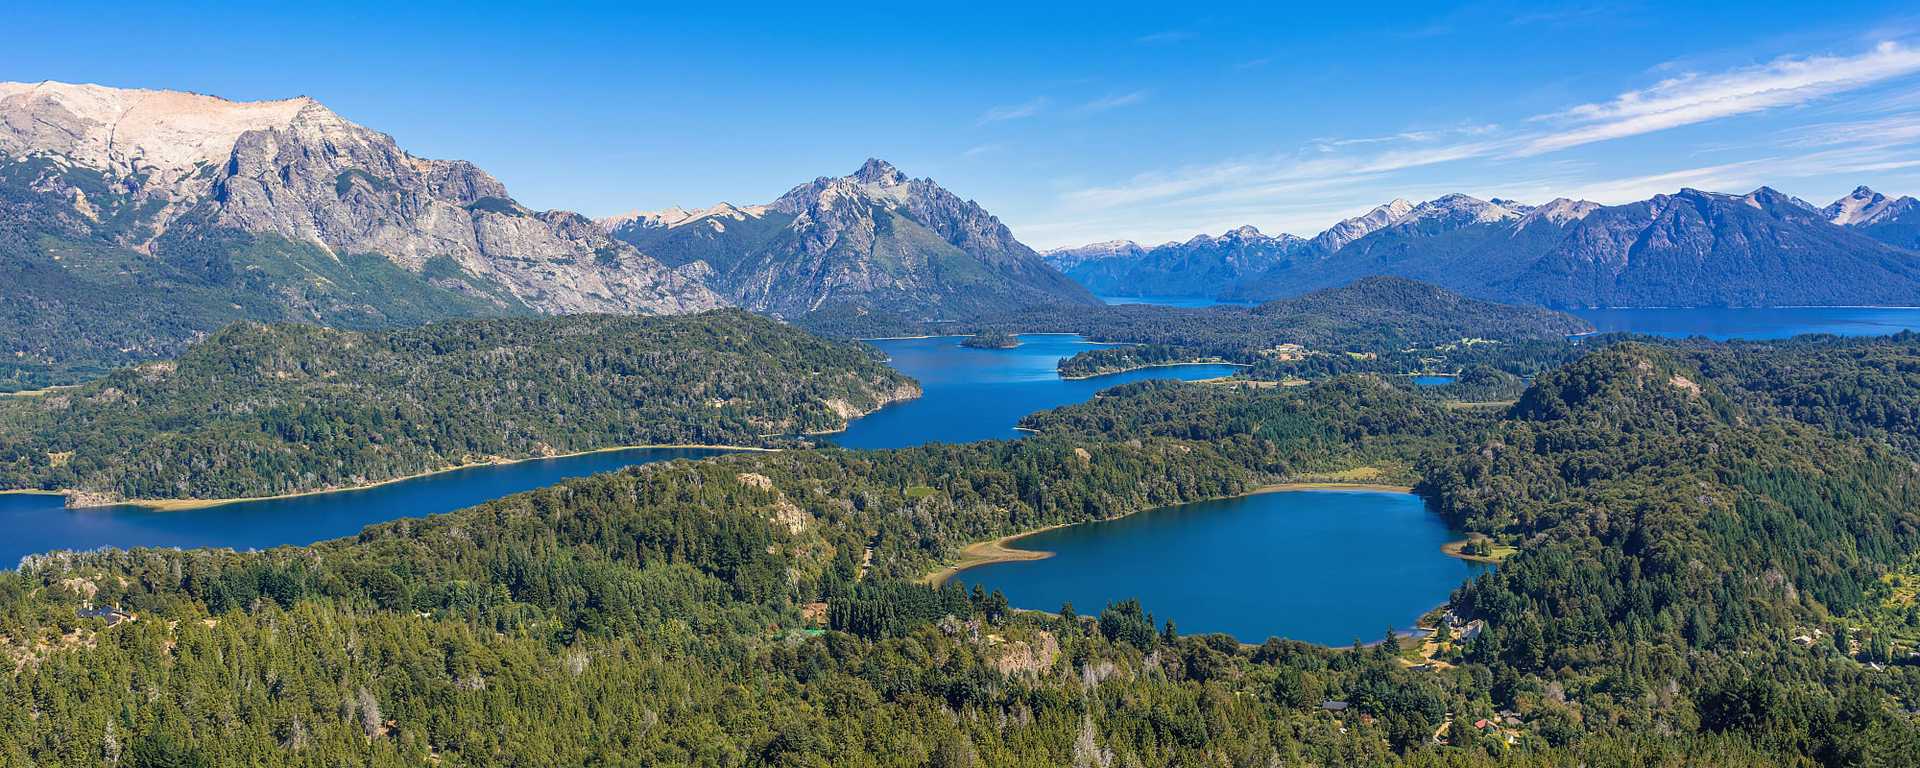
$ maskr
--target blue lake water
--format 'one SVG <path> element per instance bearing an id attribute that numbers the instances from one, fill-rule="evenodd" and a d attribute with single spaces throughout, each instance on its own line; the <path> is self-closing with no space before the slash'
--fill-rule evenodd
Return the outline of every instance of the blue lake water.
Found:
<path id="1" fill-rule="evenodd" d="M 1052 611 L 1071 601 L 1079 614 L 1093 616 L 1109 603 L 1137 596 L 1158 621 L 1172 620 L 1184 632 L 1225 632 L 1247 643 L 1278 636 L 1330 645 L 1381 639 L 1388 627 L 1407 630 L 1421 614 L 1445 602 L 1453 589 L 1485 567 L 1446 555 L 1439 548 L 1453 537 L 1417 496 L 1393 492 L 1312 490 L 1269 493 L 1169 507 L 1112 520 L 1045 531 L 1016 541 L 1017 548 L 1055 553 L 1048 559 L 996 563 L 962 571 L 955 579 L 1002 591 L 1014 607 Z"/>
<path id="2" fill-rule="evenodd" d="M 158 511 L 128 505 L 67 511 L 58 495 L 0 494 L 0 529 L 11 533 L 0 542 L 0 567 L 13 567 L 24 555 L 60 549 L 86 550 L 104 547 L 224 547 L 250 549 L 302 544 L 355 534 L 365 526 L 395 519 L 447 512 L 576 477 L 663 460 L 712 456 L 723 451 L 696 449 L 631 449 L 457 470 L 360 490 L 244 502 L 194 510 Z M 981 350 L 959 347 L 959 337 L 875 342 L 894 357 L 894 365 L 923 382 L 925 396 L 855 421 L 849 431 L 833 437 L 841 444 L 860 448 L 897 447 L 937 440 L 951 442 L 1019 436 L 1013 425 L 1028 413 L 1086 400 L 1100 389 L 1143 378 L 1209 378 L 1230 374 L 1235 368 L 1215 365 L 1157 368 L 1078 381 L 1062 381 L 1054 368 L 1059 359 L 1094 346 L 1073 335 L 1024 335 L 1022 347 L 1012 350 Z"/>
<path id="3" fill-rule="evenodd" d="M 961 337 L 874 340 L 870 342 L 888 354 L 891 365 L 922 383 L 923 397 L 899 403 L 853 422 L 846 431 L 828 437 L 839 446 L 861 449 L 892 448 L 935 442 L 960 442 L 1018 437 L 1015 426 L 1022 417 L 1035 412 L 1088 400 L 1100 390 L 1140 379 L 1205 379 L 1229 375 L 1239 369 L 1222 365 L 1195 365 L 1160 367 L 1078 380 L 1064 380 L 1057 374 L 1057 361 L 1076 353 L 1101 346 L 1064 334 L 1020 335 L 1021 347 L 1003 350 L 961 348 Z"/>
<path id="4" fill-rule="evenodd" d="M 1108 305 L 1125 304 L 1146 304 L 1185 308 L 1201 308 L 1215 306 L 1251 306 L 1257 303 L 1251 301 L 1222 299 L 1202 297 L 1147 296 L 1097 296 Z"/>
<path id="5" fill-rule="evenodd" d="M 66 510 L 61 496 L 0 493 L 0 529 L 9 533 L 0 543 L 0 567 L 11 568 L 25 555 L 60 549 L 86 550 L 104 547 L 164 546 L 256 549 L 282 545 L 300 545 L 353 534 L 374 523 L 447 512 L 577 477 L 633 465 L 680 458 L 701 458 L 725 452 L 705 449 L 631 449 L 457 470 L 359 490 L 236 503 L 194 510 L 158 511 L 140 507 L 122 506 Z"/>
<path id="6" fill-rule="evenodd" d="M 1920 330 L 1920 307 L 1792 307 L 1788 308 L 1667 308 L 1574 310 L 1570 312 L 1587 320 L 1602 332 L 1631 332 L 1672 337 L 1702 336 L 1718 340 L 1734 338 L 1758 340 L 1787 338 L 1798 335 L 1816 333 L 1856 336 L 1888 335 L 1905 330 Z"/>
<path id="7" fill-rule="evenodd" d="M 1431 374 L 1413 375 L 1412 383 L 1417 386 L 1427 387 L 1434 386 L 1442 386 L 1454 383 L 1457 377 L 1451 375 Z"/>

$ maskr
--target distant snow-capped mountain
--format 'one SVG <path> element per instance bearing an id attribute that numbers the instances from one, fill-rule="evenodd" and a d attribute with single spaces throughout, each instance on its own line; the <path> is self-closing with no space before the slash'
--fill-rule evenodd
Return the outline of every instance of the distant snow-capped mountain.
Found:
<path id="1" fill-rule="evenodd" d="M 1105 258 L 1088 259 L 1084 248 L 1053 251 L 1048 257 L 1101 294 L 1153 294 L 1152 286 L 1178 289 L 1180 295 L 1263 300 L 1293 295 L 1382 273 L 1433 282 L 1481 298 L 1564 307 L 1920 303 L 1920 205 L 1911 198 L 1888 199 L 1864 187 L 1823 209 L 1764 187 L 1742 196 L 1689 190 L 1617 206 L 1562 198 L 1538 206 L 1452 194 L 1417 204 L 1398 199 L 1336 225 L 1307 241 L 1295 239 L 1268 249 L 1263 265 L 1252 273 L 1228 264 L 1225 252 L 1198 253 L 1177 243 L 1133 252 L 1113 248 Z"/>

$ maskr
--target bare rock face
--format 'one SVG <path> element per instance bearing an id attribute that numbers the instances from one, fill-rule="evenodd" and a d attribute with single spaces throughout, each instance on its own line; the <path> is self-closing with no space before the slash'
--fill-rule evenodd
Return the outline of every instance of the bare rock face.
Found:
<path id="1" fill-rule="evenodd" d="M 831 307 L 849 307 L 859 312 L 874 310 L 917 319 L 957 319 L 991 311 L 1039 305 L 1096 303 L 1091 294 L 1050 266 L 983 207 L 952 194 L 929 179 L 913 179 L 883 160 L 869 160 L 852 175 L 816 178 L 764 206 L 737 207 L 724 204 L 701 211 L 637 212 L 599 222 L 610 232 L 676 265 L 704 264 L 710 283 L 747 308 L 795 318 Z"/>
<path id="2" fill-rule="evenodd" d="M 313 244 L 336 256 L 375 254 L 416 275 L 443 259 L 496 300 L 547 313 L 599 312 L 646 313 L 697 311 L 723 305 L 723 300 L 700 283 L 613 239 L 586 218 L 567 212 L 535 213 L 514 202 L 502 184 L 469 162 L 420 159 L 401 150 L 391 137 L 350 122 L 309 98 L 243 103 L 193 94 L 49 83 L 0 85 L 0 151 L 8 162 L 36 161 L 89 172 L 106 180 L 105 188 L 77 183 L 51 196 L 72 199 L 77 221 L 102 218 L 87 212 L 114 208 L 138 211 L 138 222 L 118 224 L 105 235 L 140 251 L 179 226 L 188 235 L 228 229 Z"/>

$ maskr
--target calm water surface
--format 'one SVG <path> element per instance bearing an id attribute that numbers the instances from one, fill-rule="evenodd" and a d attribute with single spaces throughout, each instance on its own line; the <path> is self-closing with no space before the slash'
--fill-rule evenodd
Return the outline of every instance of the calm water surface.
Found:
<path id="1" fill-rule="evenodd" d="M 633 449 L 459 470 L 361 490 L 232 504 L 202 509 L 164 512 L 129 506 L 67 510 L 58 496 L 0 494 L 0 529 L 10 533 L 0 541 L 0 567 L 11 567 L 25 555 L 61 549 L 150 546 L 260 548 L 307 543 L 355 534 L 365 526 L 395 519 L 448 512 L 563 480 L 663 460 L 707 457 L 724 451 L 697 449 Z M 1229 366 L 1180 366 L 1070 382 L 1059 379 L 1054 366 L 1060 358 L 1093 346 L 1074 336 L 1023 336 L 1023 347 L 1013 350 L 976 350 L 959 347 L 957 337 L 876 342 L 894 356 L 894 365 L 923 382 L 925 396 L 857 421 L 835 440 L 855 448 L 896 447 L 937 440 L 953 442 L 1019 436 L 1013 425 L 1027 413 L 1086 400 L 1101 388 L 1144 378 L 1211 378 L 1233 372 Z"/>
<path id="2" fill-rule="evenodd" d="M 1887 335 L 1906 330 L 1920 331 L 1920 307 L 1798 307 L 1737 309 L 1717 308 L 1674 308 L 1574 310 L 1570 313 L 1586 319 L 1602 332 L 1631 332 L 1673 337 L 1702 336 L 1718 340 L 1734 338 L 1759 340 L 1787 338 L 1803 334 L 1817 333 L 1853 336 Z"/>
<path id="3" fill-rule="evenodd" d="M 1170 619 L 1185 632 L 1226 632 L 1247 643 L 1278 636 L 1331 645 L 1381 639 L 1388 627 L 1408 629 L 1421 614 L 1446 601 L 1452 590 L 1484 567 L 1442 554 L 1440 547 L 1453 537 L 1417 496 L 1394 492 L 1316 490 L 1269 493 L 1169 507 L 1114 520 L 1055 529 L 1018 540 L 1018 548 L 1056 553 L 1044 560 L 997 563 L 963 571 L 956 579 L 1003 591 L 1015 607 L 1052 611 L 1070 600 L 1079 614 L 1092 616 L 1110 602 L 1137 596 L 1160 622 Z"/>
<path id="4" fill-rule="evenodd" d="M 14 567 L 24 555 L 60 549 L 86 550 L 104 547 L 152 546 L 258 548 L 303 544 L 355 534 L 365 526 L 395 519 L 443 513 L 577 477 L 633 465 L 680 458 L 701 458 L 726 452 L 706 449 L 631 449 L 457 470 L 360 490 L 238 503 L 195 510 L 157 511 L 128 505 L 68 511 L 58 495 L 0 494 L 0 529 L 9 532 L 0 542 L 0 567 Z"/>
<path id="5" fill-rule="evenodd" d="M 1086 401 L 1098 391 L 1124 383 L 1146 379 L 1204 379 L 1230 375 L 1238 368 L 1221 365 L 1194 365 L 1161 367 L 1078 380 L 1062 380 L 1056 370 L 1057 361 L 1079 352 L 1100 347 L 1072 334 L 1020 335 L 1021 346 L 1007 350 L 968 349 L 959 345 L 962 337 L 877 340 L 870 342 L 887 353 L 893 366 L 922 383 L 923 397 L 891 406 L 853 422 L 846 431 L 829 436 L 834 443 L 856 449 L 896 448 L 934 442 L 961 442 L 1018 437 L 1015 426 L 1022 417 L 1038 411 Z"/>

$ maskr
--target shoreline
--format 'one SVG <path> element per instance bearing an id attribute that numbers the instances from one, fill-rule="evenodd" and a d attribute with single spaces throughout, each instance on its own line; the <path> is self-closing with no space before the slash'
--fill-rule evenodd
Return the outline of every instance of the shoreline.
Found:
<path id="1" fill-rule="evenodd" d="M 628 450 L 653 449 L 665 450 L 680 449 L 714 450 L 732 452 L 777 452 L 784 449 L 718 444 L 643 444 L 614 446 L 559 454 L 466 463 L 358 485 L 293 492 L 272 495 L 207 499 L 129 499 L 69 508 L 77 510 L 115 506 L 134 506 L 161 512 L 198 510 L 241 503 L 289 499 L 328 494 L 355 492 L 456 471 L 494 466 L 504 466 L 538 460 L 561 459 Z M 88 492 L 71 490 L 18 489 L 0 492 L 7 493 L 71 496 Z"/>
<path id="2" fill-rule="evenodd" d="M 1121 369 L 1105 371 L 1085 375 L 1071 376 L 1059 374 L 1060 379 L 1068 381 L 1076 381 L 1115 375 L 1156 368 L 1209 365 L 1222 365 L 1240 368 L 1252 368 L 1252 364 L 1242 364 L 1230 362 L 1216 358 L 1208 360 L 1194 360 L 1175 362 L 1145 364 Z M 1229 377 L 1215 377 L 1219 378 L 1231 378 Z"/>
<path id="3" fill-rule="evenodd" d="M 1115 517 L 1056 524 L 971 543 L 964 547 L 957 561 L 940 567 L 921 576 L 917 581 L 936 587 L 942 586 L 964 571 L 993 563 L 1041 560 L 1055 555 L 1049 551 L 1021 549 L 1011 545 L 1024 538 L 1070 526 L 1112 521 L 1150 510 L 1140 510 Z M 1238 498 L 1267 493 L 1298 491 L 1356 491 L 1412 494 L 1412 487 L 1386 484 L 1317 481 L 1275 483 L 1259 486 L 1239 494 L 1199 500 L 1190 503 Z"/>

